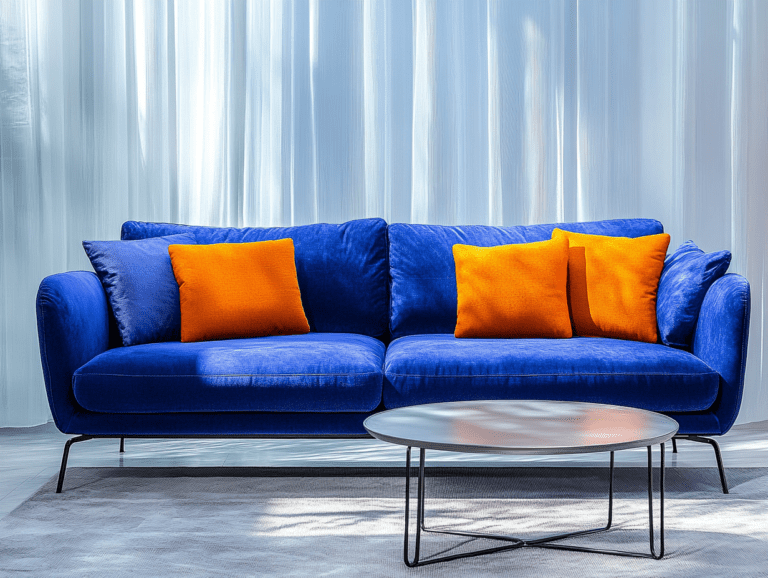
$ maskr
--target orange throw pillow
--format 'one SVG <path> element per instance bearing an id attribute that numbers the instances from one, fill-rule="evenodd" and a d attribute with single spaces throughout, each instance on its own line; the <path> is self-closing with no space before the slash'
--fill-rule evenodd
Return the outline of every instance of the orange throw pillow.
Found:
<path id="1" fill-rule="evenodd" d="M 607 337 L 656 343 L 657 339 L 656 302 L 659 281 L 670 239 L 667 233 L 634 238 L 581 234 L 554 229 L 552 239 L 568 239 L 569 245 L 568 291 L 570 312 L 576 335 L 592 337 Z"/>
<path id="2" fill-rule="evenodd" d="M 185 342 L 307 333 L 310 329 L 302 305 L 294 257 L 294 247 L 292 239 L 246 243 L 228 243 L 205 245 L 170 245 L 168 249 L 175 277 L 179 286 L 181 314 L 181 341 Z"/>
<path id="3" fill-rule="evenodd" d="M 480 247 L 457 244 L 453 246 L 457 285 L 457 322 L 454 335 L 458 338 L 570 338 L 572 334 L 567 302 L 567 280 L 568 246 L 566 239 L 489 247 Z"/>

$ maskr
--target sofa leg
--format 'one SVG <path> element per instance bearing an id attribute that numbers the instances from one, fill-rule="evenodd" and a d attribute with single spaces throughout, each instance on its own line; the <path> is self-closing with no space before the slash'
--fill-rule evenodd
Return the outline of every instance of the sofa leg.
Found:
<path id="1" fill-rule="evenodd" d="M 672 443 L 673 453 L 677 453 L 677 447 L 676 440 L 673 436 L 672 441 Z"/>
<path id="2" fill-rule="evenodd" d="M 125 438 L 121 436 L 120 441 L 120 446 L 119 451 L 120 453 L 124 453 L 124 442 Z"/>
<path id="3" fill-rule="evenodd" d="M 68 459 L 69 451 L 72 444 L 77 442 L 86 441 L 92 438 L 84 435 L 83 435 L 68 439 L 65 444 L 58 481 L 56 493 L 61 493 Z"/>
<path id="4" fill-rule="evenodd" d="M 718 443 L 713 439 L 696 435 L 682 435 L 680 436 L 675 436 L 679 439 L 685 439 L 691 441 L 708 444 L 713 447 L 719 472 L 723 494 L 729 494 L 729 490 L 720 450 Z"/>

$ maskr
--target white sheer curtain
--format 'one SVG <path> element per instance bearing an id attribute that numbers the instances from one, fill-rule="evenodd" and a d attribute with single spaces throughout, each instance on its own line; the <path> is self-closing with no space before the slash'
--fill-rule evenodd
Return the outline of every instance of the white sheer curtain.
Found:
<path id="1" fill-rule="evenodd" d="M 238 2 L 178 0 L 4 0 L 0 6 L 0 236 L 0 426 L 34 425 L 49 419 L 36 340 L 34 297 L 41 278 L 54 272 L 90 268 L 79 243 L 84 239 L 117 239 L 122 221 L 136 219 L 215 225 L 286 225 L 380 216 L 391 222 L 510 224 L 627 217 L 658 217 L 677 244 L 691 237 L 706 250 L 729 249 L 735 254 L 731 270 L 747 275 L 753 290 L 752 328 L 742 422 L 768 419 L 768 388 L 764 315 L 768 160 L 768 3 L 760 1 L 708 2 L 631 1 L 625 2 L 383 0 L 364 1 L 297 0 Z"/>

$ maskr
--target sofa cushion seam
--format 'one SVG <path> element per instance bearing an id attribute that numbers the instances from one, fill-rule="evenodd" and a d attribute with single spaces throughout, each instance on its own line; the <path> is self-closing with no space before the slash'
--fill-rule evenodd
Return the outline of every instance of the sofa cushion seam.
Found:
<path id="1" fill-rule="evenodd" d="M 356 376 L 383 375 L 379 370 L 372 372 L 327 373 L 305 374 L 300 373 L 288 374 L 127 374 L 105 373 L 81 373 L 74 376 L 75 379 L 90 377 L 120 377 L 139 378 L 143 379 L 148 378 L 201 378 L 224 377 L 341 377 Z"/>

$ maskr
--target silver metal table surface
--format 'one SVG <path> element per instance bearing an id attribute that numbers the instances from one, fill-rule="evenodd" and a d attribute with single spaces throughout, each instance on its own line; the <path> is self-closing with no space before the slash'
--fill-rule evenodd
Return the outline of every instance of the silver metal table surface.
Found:
<path id="1" fill-rule="evenodd" d="M 619 406 L 579 402 L 517 400 L 482 400 L 449 402 L 403 407 L 374 414 L 365 420 L 364 426 L 372 436 L 390 443 L 427 449 L 473 453 L 524 454 L 561 454 L 612 451 L 660 444 L 672 438 L 678 430 L 678 423 L 671 418 L 651 411 Z"/>
<path id="2" fill-rule="evenodd" d="M 664 513 L 665 443 L 679 431 L 677 422 L 667 416 L 644 410 L 619 406 L 579 402 L 516 400 L 481 400 L 437 403 L 403 407 L 374 414 L 365 420 L 364 426 L 372 436 L 383 441 L 406 446 L 405 523 L 403 558 L 406 566 L 413 567 L 527 547 L 545 548 L 658 559 L 664 557 Z M 507 535 L 478 533 L 459 529 L 431 528 L 425 525 L 425 455 L 427 449 L 474 453 L 523 454 L 560 454 L 594 452 L 610 452 L 607 524 L 601 527 L 562 533 L 542 538 L 528 539 Z M 614 451 L 646 446 L 648 458 L 648 492 L 650 553 L 592 548 L 573 544 L 562 544 L 562 540 L 605 532 L 613 526 L 613 511 Z M 505 545 L 462 553 L 424 558 L 420 553 L 422 532 L 501 541 Z M 420 447 L 414 556 L 412 560 L 409 553 L 411 447 Z M 659 550 L 655 546 L 653 505 L 652 446 L 658 444 L 660 452 L 659 499 Z"/>

